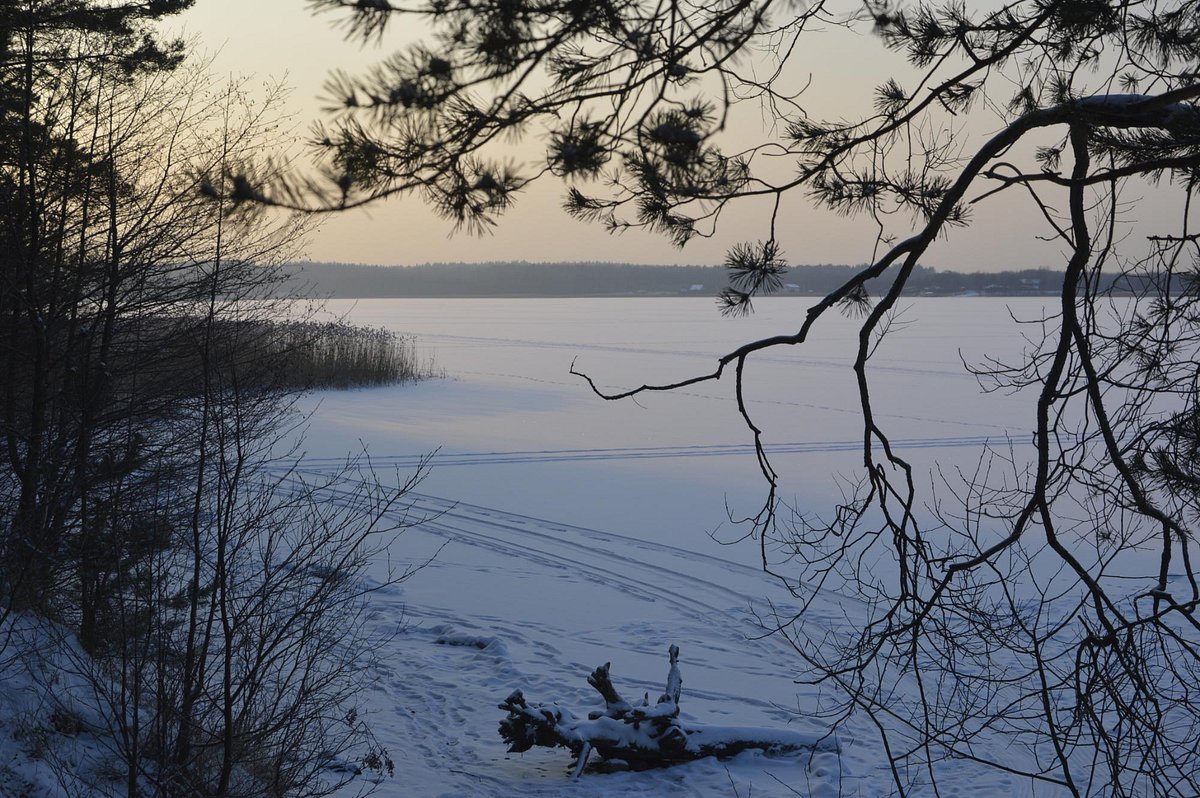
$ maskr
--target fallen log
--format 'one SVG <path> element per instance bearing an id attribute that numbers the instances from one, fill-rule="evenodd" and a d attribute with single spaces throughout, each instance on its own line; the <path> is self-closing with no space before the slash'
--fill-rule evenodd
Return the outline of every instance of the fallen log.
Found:
<path id="1" fill-rule="evenodd" d="M 760 750 L 771 755 L 807 751 L 840 751 L 837 739 L 831 735 L 808 734 L 791 730 L 687 724 L 679 719 L 682 681 L 678 665 L 678 646 L 672 645 L 669 650 L 670 665 L 664 693 L 651 706 L 648 693 L 636 706 L 623 699 L 611 682 L 609 662 L 595 669 L 586 681 L 603 697 L 606 708 L 589 712 L 585 720 L 556 703 L 529 703 L 518 688 L 498 706 L 509 714 L 500 722 L 500 733 L 510 752 L 524 752 L 535 746 L 568 748 L 575 757 L 575 777 L 582 775 L 593 752 L 601 758 L 595 769 L 642 769 L 667 766 L 712 756 L 726 758 L 748 750 Z"/>

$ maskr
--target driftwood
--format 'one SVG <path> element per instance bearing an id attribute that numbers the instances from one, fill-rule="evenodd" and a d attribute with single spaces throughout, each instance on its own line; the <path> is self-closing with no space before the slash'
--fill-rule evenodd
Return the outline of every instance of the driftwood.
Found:
<path id="1" fill-rule="evenodd" d="M 586 720 L 576 717 L 571 711 L 556 704 L 530 704 L 517 689 L 498 706 L 509 713 L 500 723 L 500 733 L 512 752 L 524 752 L 535 746 L 568 748 L 576 757 L 574 776 L 581 776 L 593 751 L 602 759 L 597 769 L 640 769 L 667 766 L 712 756 L 724 758 L 752 749 L 775 755 L 805 751 L 839 751 L 838 741 L 832 736 L 759 728 L 709 726 L 683 723 L 678 716 L 682 682 L 678 664 L 678 646 L 669 646 L 670 665 L 664 693 L 651 706 L 648 693 L 636 706 L 622 698 L 610 680 L 610 662 L 595 669 L 586 681 L 604 698 L 605 709 L 590 711 Z"/>

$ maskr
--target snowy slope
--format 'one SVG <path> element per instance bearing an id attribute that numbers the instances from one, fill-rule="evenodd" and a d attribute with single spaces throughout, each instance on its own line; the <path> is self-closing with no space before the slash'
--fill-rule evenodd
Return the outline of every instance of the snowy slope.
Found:
<path id="1" fill-rule="evenodd" d="M 115 740 L 96 688 L 106 682 L 73 637 L 56 624 L 15 613 L 0 622 L 0 798 L 73 798 L 101 794 L 118 794 L 123 788 Z"/>

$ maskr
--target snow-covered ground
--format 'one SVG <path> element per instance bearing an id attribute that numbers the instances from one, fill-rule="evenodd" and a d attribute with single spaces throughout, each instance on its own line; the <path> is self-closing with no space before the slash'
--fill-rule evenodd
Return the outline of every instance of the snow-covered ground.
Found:
<path id="1" fill-rule="evenodd" d="M 374 598 L 372 622 L 381 633 L 399 631 L 369 679 L 373 726 L 397 764 L 396 775 L 378 785 L 384 796 L 638 795 L 883 796 L 892 793 L 891 777 L 870 726 L 851 722 L 840 730 L 841 756 L 830 753 L 772 758 L 757 753 L 642 773 L 593 774 L 571 781 L 568 752 L 540 749 L 509 755 L 497 732 L 498 702 L 518 687 L 533 701 L 555 701 L 586 711 L 599 701 L 584 679 L 596 665 L 611 660 L 614 682 L 629 696 L 662 692 L 669 643 L 682 647 L 683 711 L 693 722 L 826 731 L 828 696 L 795 682 L 799 665 L 784 639 L 764 635 L 754 618 L 791 598 L 758 568 L 760 551 L 727 517 L 755 511 L 765 491 L 733 402 L 730 380 L 614 403 L 602 401 L 567 371 L 573 361 L 603 386 L 622 387 L 681 378 L 712 369 L 716 356 L 746 339 L 795 329 L 808 302 L 795 299 L 766 300 L 749 320 L 722 320 L 707 299 L 371 300 L 330 304 L 352 320 L 412 333 L 449 378 L 408 386 L 314 396 L 303 468 L 322 472 L 363 446 L 381 471 L 407 475 L 425 452 L 438 451 L 412 511 L 436 517 L 404 535 L 390 551 L 391 566 L 434 560 L 405 583 Z M 917 466 L 973 464 L 982 440 L 1027 442 L 1030 400 L 982 393 L 960 360 L 1020 351 L 1008 310 L 1033 318 L 1040 300 L 923 299 L 907 311 L 877 358 L 875 399 L 892 434 Z M 766 434 L 787 501 L 806 513 L 828 510 L 837 494 L 836 474 L 853 470 L 861 438 L 848 361 L 852 322 L 835 320 L 806 347 L 762 355 L 749 367 L 752 407 Z M 952 763 L 941 795 L 1029 795 L 1029 785 Z M 823 623 L 853 623 L 859 604 L 855 596 L 831 595 L 820 604 Z"/>
<path id="2" fill-rule="evenodd" d="M 330 303 L 350 320 L 410 332 L 449 376 L 421 384 L 312 395 L 301 471 L 325 474 L 365 448 L 380 476 L 404 481 L 427 453 L 437 451 L 427 476 L 409 498 L 408 517 L 430 519 L 402 534 L 371 577 L 431 560 L 411 578 L 372 596 L 368 629 L 389 640 L 367 676 L 369 721 L 396 765 L 395 775 L 373 784 L 359 780 L 346 794 L 374 785 L 379 796 L 728 796 L 765 798 L 891 795 L 893 781 L 872 726 L 859 718 L 840 725 L 834 751 L 775 756 L 753 753 L 644 772 L 570 775 L 570 755 L 563 750 L 508 754 L 498 732 L 501 701 L 519 687 L 530 701 L 555 701 L 580 712 L 600 706 L 585 679 L 595 666 L 611 661 L 613 681 L 628 699 L 663 692 L 671 643 L 681 647 L 683 716 L 693 723 L 785 729 L 818 736 L 828 732 L 831 695 L 795 681 L 804 674 L 785 638 L 764 633 L 758 619 L 797 601 L 761 569 L 759 546 L 727 518 L 755 512 L 766 493 L 727 379 L 636 401 L 604 402 L 567 371 L 573 362 L 607 388 L 670 381 L 710 370 L 719 354 L 749 339 L 795 329 L 808 303 L 800 298 L 765 301 L 751 319 L 722 320 L 710 300 L 682 299 L 374 300 Z M 1039 300 L 923 299 L 907 312 L 875 361 L 877 411 L 916 467 L 973 465 L 983 441 L 1027 444 L 1031 399 L 982 393 L 961 360 L 1020 351 L 1009 312 L 1036 318 Z M 838 474 L 851 472 L 859 459 L 860 427 L 848 363 L 853 323 L 833 317 L 807 347 L 768 352 L 749 366 L 751 406 L 781 478 L 781 496 L 801 513 L 828 511 L 838 496 Z M 111 757 L 98 737 L 49 736 L 64 749 L 29 758 L 29 733 L 50 689 L 61 694 L 75 684 L 40 685 L 34 676 L 66 668 L 10 670 L 0 702 L 0 795 L 81 795 Z M 1042 795 L 1023 782 L 955 760 L 941 765 L 941 798 Z M 856 596 L 829 592 L 808 622 L 834 627 L 854 624 L 864 608 Z M 23 648 L 76 651 L 69 640 Z M 766 552 L 783 573 L 785 550 Z"/>

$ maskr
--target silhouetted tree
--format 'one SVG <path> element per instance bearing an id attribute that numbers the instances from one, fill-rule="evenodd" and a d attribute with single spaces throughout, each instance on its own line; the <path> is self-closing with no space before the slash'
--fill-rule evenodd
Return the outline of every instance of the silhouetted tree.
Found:
<path id="1" fill-rule="evenodd" d="M 306 485 L 275 458 L 284 449 L 297 379 L 281 370 L 320 360 L 294 354 L 336 340 L 318 325 L 286 324 L 288 299 L 268 301 L 282 262 L 294 255 L 308 223 L 295 215 L 267 219 L 202 194 L 227 188 L 237 152 L 257 151 L 278 136 L 278 88 L 252 102 L 237 83 L 221 86 L 184 62 L 182 45 L 158 39 L 151 24 L 191 6 L 191 0 L 128 3 L 79 0 L 23 0 L 0 4 L 0 571 L 0 619 L 15 610 L 47 618 L 76 634 L 87 656 L 77 663 L 101 700 L 124 778 L 118 789 L 128 796 L 308 796 L 328 793 L 352 778 L 351 749 L 371 740 L 355 704 L 360 666 L 376 644 L 363 634 L 364 566 L 402 524 L 387 515 L 404 492 L 363 478 L 351 497 L 335 494 L 335 484 Z M 394 339 L 379 336 L 358 347 L 359 371 L 387 369 L 377 361 Z M 371 761 L 384 768 L 387 755 L 374 750 Z"/>
<path id="2" fill-rule="evenodd" d="M 127 150 L 120 124 L 135 115 L 133 83 L 138 77 L 171 71 L 183 56 L 180 43 L 157 40 L 147 25 L 191 6 L 191 0 L 169 0 L 148 4 L 119 4 L 74 0 L 31 0 L 3 4 L 0 14 L 0 326 L 0 367 L 4 375 L 3 428 L 7 477 L 12 479 L 13 508 L 3 528 L 4 583 L 21 605 L 36 605 L 54 577 L 66 543 L 67 528 L 80 524 L 77 505 L 99 460 L 112 467 L 136 453 L 108 449 L 98 428 L 106 399 L 111 395 L 111 364 L 118 306 L 135 280 L 128 263 L 140 261 L 128 239 L 128 186 L 121 157 L 146 157 Z"/>
<path id="3" fill-rule="evenodd" d="M 1193 696 L 1200 665 L 1200 584 L 1196 564 L 1198 256 L 1190 210 L 1200 171 L 1200 4 L 1178 0 L 1023 0 L 982 7 L 956 2 L 613 1 L 443 0 L 410 3 L 315 0 L 319 8 L 344 9 L 351 35 L 374 40 L 392 20 L 409 17 L 429 25 L 430 35 L 360 76 L 337 75 L 328 86 L 341 114 L 315 137 L 323 173 L 285 186 L 245 181 L 232 198 L 329 209 L 415 191 L 460 227 L 484 229 L 529 181 L 550 175 L 570 179 L 565 210 L 615 229 L 645 226 L 682 244 L 713 232 L 724 207 L 743 198 L 801 194 L 827 209 L 873 217 L 881 233 L 861 246 L 874 259 L 809 308 L 796 329 L 747 344 L 721 357 L 714 370 L 681 382 L 602 394 L 611 399 L 732 377 L 739 409 L 755 442 L 769 497 L 750 521 L 764 546 L 781 539 L 795 553 L 784 581 L 794 587 L 845 583 L 871 602 L 869 615 L 834 642 L 806 614 L 776 620 L 816 679 L 841 690 L 848 710 L 870 714 L 879 731 L 901 794 L 920 778 L 937 784 L 941 759 L 973 759 L 1074 795 L 1194 795 L 1200 792 L 1200 708 Z M 982 370 L 989 384 L 1034 395 L 1033 454 L 999 474 L 1006 452 L 988 453 L 977 477 L 923 501 L 918 476 L 889 436 L 872 387 L 871 356 L 919 261 L 947 231 L 969 225 L 971 208 L 998 194 L 1027 195 L 1066 254 L 1056 300 L 1037 329 L 1045 331 L 1019 362 Z M 825 522 L 780 519 L 777 479 L 743 395 L 745 364 L 767 349 L 803 345 L 812 330 L 839 307 L 858 314 L 858 349 L 852 363 L 864 425 L 861 488 Z M 854 121 L 824 121 L 784 79 L 805 67 L 805 40 L 830 24 L 865 30 L 908 61 L 907 75 L 881 79 L 869 111 Z M 774 233 L 780 204 L 763 221 L 762 239 L 731 248 L 724 312 L 749 312 L 753 297 L 776 289 L 788 265 Z M 1177 209 L 1146 242 L 1121 238 L 1119 188 L 1130 182 L 1169 184 Z M 720 148 L 726 119 L 746 100 L 771 115 L 768 134 L 733 153 Z M 516 134 L 547 141 L 545 160 L 522 169 L 504 162 L 502 144 Z M 1110 301 L 1101 287 L 1114 271 L 1139 288 L 1137 301 Z M 780 179 L 765 162 L 790 158 L 792 170 Z M 991 734 L 1006 741 L 1006 751 L 977 745 Z"/>

